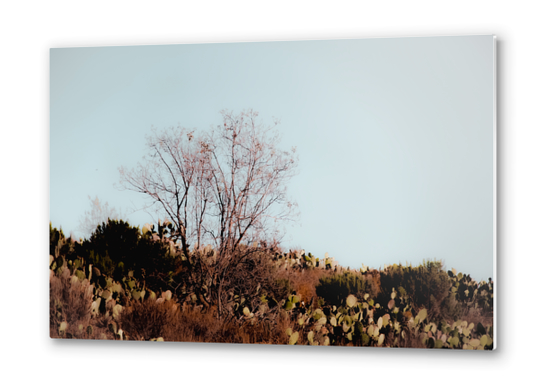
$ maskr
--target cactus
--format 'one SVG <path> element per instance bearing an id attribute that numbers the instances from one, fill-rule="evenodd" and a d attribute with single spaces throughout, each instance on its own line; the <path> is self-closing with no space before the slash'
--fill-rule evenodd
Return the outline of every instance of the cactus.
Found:
<path id="1" fill-rule="evenodd" d="M 307 304 L 301 302 L 301 298 L 295 293 L 276 298 L 260 284 L 254 290 L 254 294 L 234 291 L 227 292 L 227 307 L 240 324 L 273 323 L 279 315 L 290 320 L 292 325 L 286 332 L 288 344 L 331 345 L 356 345 L 386 347 L 404 346 L 411 339 L 423 340 L 423 345 L 429 348 L 493 349 L 493 327 L 478 323 L 468 323 L 462 320 L 449 323 L 436 318 L 431 309 L 418 305 L 412 300 L 412 293 L 401 286 L 383 287 L 381 292 L 367 289 L 375 275 L 372 270 L 364 267 L 346 273 L 344 269 L 324 276 L 332 276 L 338 287 L 346 288 L 332 301 L 313 301 Z M 102 320 L 117 339 L 124 340 L 126 336 L 119 326 L 124 305 L 131 300 L 143 302 L 147 298 L 165 306 L 166 302 L 173 299 L 173 288 L 177 299 L 186 300 L 186 304 L 200 306 L 211 299 L 211 293 L 216 294 L 216 283 L 207 276 L 198 276 L 195 272 L 195 259 L 190 255 L 181 255 L 175 245 L 168 240 L 169 254 L 179 253 L 178 261 L 189 278 L 177 286 L 156 288 L 150 286 L 123 260 L 115 266 L 124 271 L 121 277 L 110 276 L 99 262 L 91 264 L 83 258 L 66 257 L 56 246 L 48 259 L 52 276 L 58 276 L 66 271 L 70 272 L 68 282 L 73 285 L 88 284 L 92 297 L 91 309 L 92 323 Z M 492 281 L 476 283 L 468 275 L 458 274 L 453 270 L 445 274 L 450 284 L 449 295 L 468 308 L 492 308 Z M 277 252 L 272 259 L 281 269 L 285 265 L 297 273 L 318 266 L 329 265 L 331 258 L 318 259 L 311 254 L 289 252 L 282 254 Z M 53 315 L 56 329 L 62 337 L 100 337 L 100 331 L 95 330 L 86 322 L 72 328 L 58 312 Z M 165 223 L 159 223 L 158 232 L 154 232 L 154 227 L 142 230 L 144 237 L 150 232 L 162 241 L 172 229 Z M 211 255 L 215 250 L 207 246 L 199 250 Z M 414 275 L 415 268 L 400 267 Z M 386 271 L 398 270 L 398 266 L 389 266 Z M 71 334 L 67 332 L 74 328 L 79 330 Z M 172 274 L 162 276 L 166 279 L 171 278 Z M 195 284 L 199 284 L 199 290 L 194 289 Z"/>
<path id="2" fill-rule="evenodd" d="M 427 317 L 427 311 L 424 307 L 424 309 L 420 310 L 418 314 L 415 319 L 416 323 L 420 323 L 424 321 Z"/>
<path id="3" fill-rule="evenodd" d="M 346 300 L 346 302 L 347 306 L 351 308 L 357 304 L 357 298 L 353 295 L 349 295 Z"/>
<path id="4" fill-rule="evenodd" d="M 290 336 L 288 344 L 291 345 L 295 345 L 297 342 L 299 338 L 299 332 L 295 331 L 297 332 L 292 333 Z"/>
<path id="5" fill-rule="evenodd" d="M 68 327 L 68 323 L 66 321 L 62 321 L 58 329 L 60 335 L 63 336 L 66 334 L 66 331 Z"/>
<path id="6" fill-rule="evenodd" d="M 307 338 L 310 344 L 313 345 L 315 344 L 314 339 L 314 332 L 312 331 L 310 331 L 307 336 Z"/>

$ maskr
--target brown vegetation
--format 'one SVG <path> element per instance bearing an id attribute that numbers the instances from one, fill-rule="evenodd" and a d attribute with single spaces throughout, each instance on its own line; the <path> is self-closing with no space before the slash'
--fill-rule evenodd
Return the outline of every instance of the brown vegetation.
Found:
<path id="1" fill-rule="evenodd" d="M 281 270 L 277 273 L 276 278 L 286 280 L 291 288 L 291 291 L 300 296 L 302 301 L 309 304 L 312 300 L 316 301 L 318 297 L 316 292 L 316 288 L 319 284 L 321 277 L 330 275 L 332 272 L 328 270 L 317 268 L 313 269 L 302 269 L 299 271 L 285 270 Z"/>
<path id="2" fill-rule="evenodd" d="M 80 281 L 77 277 L 71 274 L 68 268 L 65 268 L 60 276 L 55 275 L 54 271 L 50 271 L 50 338 L 102 339 L 115 339 L 114 334 L 108 328 L 109 323 L 105 317 L 100 316 L 96 317 L 92 316 L 93 306 L 93 285 L 87 280 Z"/>
<path id="3" fill-rule="evenodd" d="M 242 245 L 239 255 L 244 259 L 236 268 L 223 270 L 221 276 L 224 295 L 220 296 L 217 284 L 213 282 L 216 253 L 209 247 L 184 256 L 174 247 L 153 247 L 154 242 L 162 245 L 163 237 L 152 232 L 142 233 L 121 222 L 110 222 L 102 228 L 101 237 L 93 236 L 88 246 L 100 252 L 99 243 L 109 244 L 101 252 L 110 258 L 102 259 L 95 253 L 88 254 L 79 242 L 64 237 L 61 231 L 51 228 L 50 283 L 50 336 L 54 338 L 176 341 L 195 342 L 330 345 L 491 349 L 493 333 L 493 288 L 492 281 L 477 283 L 465 275 L 443 270 L 441 262 L 425 262 L 418 267 L 394 265 L 378 271 L 365 268 L 354 270 L 331 266 L 328 259 L 320 260 L 302 250 L 285 253 L 278 249 Z M 149 260 L 133 262 L 133 266 L 144 265 L 148 268 L 139 276 L 120 267 L 129 265 L 130 260 L 117 261 L 117 253 L 140 246 Z M 182 268 L 159 262 L 170 257 Z M 158 272 L 171 281 L 149 279 Z M 111 248 L 118 236 L 125 241 L 124 245 Z M 117 265 L 106 274 L 107 265 Z M 218 305 L 221 297 L 223 304 L 222 314 Z M 89 262 L 100 263 L 98 268 Z"/>

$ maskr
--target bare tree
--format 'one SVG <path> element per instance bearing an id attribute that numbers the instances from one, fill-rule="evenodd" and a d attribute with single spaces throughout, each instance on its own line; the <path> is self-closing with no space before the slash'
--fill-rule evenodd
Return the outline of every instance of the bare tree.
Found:
<path id="1" fill-rule="evenodd" d="M 136 169 L 129 171 L 123 168 L 120 169 L 121 183 L 124 187 L 147 195 L 153 205 L 170 219 L 177 229 L 176 237 L 181 241 L 183 252 L 188 255 L 189 249 L 189 242 L 194 236 L 191 219 L 198 209 L 205 210 L 199 200 L 203 187 L 197 183 L 202 178 L 201 171 L 205 169 L 205 163 L 198 139 L 194 139 L 194 133 L 182 128 L 172 128 L 160 132 L 154 130 L 152 135 L 147 138 L 148 155 L 143 160 Z"/>
<path id="2" fill-rule="evenodd" d="M 276 224 L 293 218 L 295 205 L 287 198 L 287 183 L 294 174 L 297 163 L 294 151 L 282 151 L 277 148 L 279 138 L 273 126 L 265 126 L 257 122 L 257 113 L 250 111 L 236 116 L 223 111 L 224 125 L 212 131 L 203 143 L 205 147 L 204 151 L 209 167 L 209 177 L 206 188 L 211 196 L 209 210 L 203 225 L 204 232 L 222 254 L 234 253 L 242 242 L 250 243 L 277 238 L 278 233 Z"/>
<path id="3" fill-rule="evenodd" d="M 94 230 L 96 230 L 97 226 L 103 223 L 106 223 L 110 219 L 116 220 L 121 217 L 121 213 L 117 211 L 114 207 L 112 209 L 107 202 L 103 203 L 99 200 L 97 196 L 93 199 L 89 196 L 88 196 L 91 205 L 91 209 L 84 214 L 81 218 L 78 225 L 77 230 L 84 234 L 86 236 L 90 236 Z"/>
<path id="4" fill-rule="evenodd" d="M 147 140 L 148 154 L 135 170 L 120 169 L 121 183 L 125 188 L 147 195 L 152 203 L 175 225 L 176 235 L 186 256 L 191 251 L 197 251 L 204 244 L 211 244 L 217 253 L 216 262 L 208 268 L 217 280 L 219 306 L 228 272 L 248 256 L 247 245 L 265 242 L 277 242 L 281 233 L 280 224 L 295 218 L 296 204 L 289 200 L 287 194 L 287 183 L 294 176 L 297 164 L 295 148 L 289 151 L 278 149 L 279 137 L 275 128 L 278 122 L 268 126 L 259 121 L 257 112 L 247 110 L 236 115 L 228 111 L 222 111 L 222 124 L 208 131 L 199 132 L 179 127 L 153 133 Z"/>

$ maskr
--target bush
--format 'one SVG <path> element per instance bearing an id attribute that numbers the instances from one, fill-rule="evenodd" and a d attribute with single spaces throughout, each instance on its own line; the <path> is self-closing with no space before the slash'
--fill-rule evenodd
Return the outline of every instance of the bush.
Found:
<path id="1" fill-rule="evenodd" d="M 274 323 L 262 321 L 254 322 L 230 318 L 226 319 L 217 317 L 215 310 L 203 311 L 201 306 L 190 305 L 186 303 L 181 306 L 175 299 L 164 301 L 148 299 L 142 301 L 130 301 L 123 312 L 121 318 L 121 326 L 128 340 L 149 340 L 161 338 L 165 341 L 203 342 L 226 343 L 250 343 L 283 344 L 287 343 L 286 329 L 292 326 L 288 318 L 279 317 Z"/>
<path id="2" fill-rule="evenodd" d="M 430 320 L 448 319 L 452 319 L 459 314 L 459 305 L 450 295 L 451 281 L 447 273 L 443 269 L 443 264 L 439 261 L 425 261 L 418 267 L 394 265 L 387 268 L 380 274 L 381 286 L 382 291 L 378 299 L 383 301 L 389 298 L 393 290 L 396 289 L 402 297 L 407 296 L 413 307 L 417 310 L 423 308 L 428 309 L 428 316 Z"/>
<path id="3" fill-rule="evenodd" d="M 165 328 L 167 326 L 175 323 L 176 316 L 178 311 L 178 306 L 172 300 L 160 302 L 149 298 L 143 301 L 135 300 L 131 300 L 129 304 L 124 309 L 121 318 L 121 327 L 129 338 L 135 340 L 150 340 L 154 338 L 163 337 Z"/>
<path id="4" fill-rule="evenodd" d="M 153 238 L 151 234 L 142 235 L 138 227 L 133 227 L 121 220 L 113 220 L 109 219 L 107 223 L 101 223 L 92 234 L 90 238 L 79 245 L 78 253 L 88 264 L 92 264 L 99 269 L 101 273 L 112 277 L 116 280 L 121 280 L 129 271 L 133 271 L 134 277 L 145 282 L 148 287 L 155 290 L 168 289 L 166 277 L 175 269 L 176 263 L 175 257 L 170 254 L 168 245 L 161 241 Z"/>
<path id="5" fill-rule="evenodd" d="M 370 282 L 361 273 L 349 271 L 320 278 L 319 284 L 316 288 L 316 292 L 318 296 L 324 299 L 327 304 L 339 306 L 346 298 L 350 294 L 360 298 L 366 293 L 374 292 L 374 288 Z"/>
<path id="6" fill-rule="evenodd" d="M 50 255 L 56 259 L 62 256 L 65 260 L 74 260 L 77 258 L 76 247 L 76 242 L 71 238 L 66 238 L 62 230 L 63 229 L 58 230 L 52 227 L 52 223 L 50 223 Z"/>
<path id="7" fill-rule="evenodd" d="M 72 276 L 69 269 L 65 267 L 57 276 L 53 271 L 50 271 L 50 321 L 51 337 L 58 337 L 63 336 L 58 333 L 61 324 L 66 322 L 66 326 L 81 323 L 87 326 L 89 323 L 91 315 L 91 309 L 93 294 L 93 287 L 88 280 L 81 281 L 76 277 Z M 70 331 L 66 328 L 61 332 L 65 335 Z"/>
<path id="8" fill-rule="evenodd" d="M 252 310 L 256 308 L 263 302 L 271 301 L 275 302 L 280 301 L 291 288 L 288 283 L 277 281 L 276 276 L 277 269 L 268 253 L 264 250 L 242 246 L 232 255 L 215 256 L 213 252 L 200 251 L 190 253 L 191 263 L 184 263 L 186 268 L 174 278 L 181 280 L 188 296 L 192 291 L 198 298 L 200 303 L 206 306 L 216 305 L 221 315 L 243 310 L 244 306 Z"/>

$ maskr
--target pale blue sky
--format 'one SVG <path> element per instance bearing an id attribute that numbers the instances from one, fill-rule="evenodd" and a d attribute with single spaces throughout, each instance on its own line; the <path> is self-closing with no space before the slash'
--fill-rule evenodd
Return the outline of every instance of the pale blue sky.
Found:
<path id="1" fill-rule="evenodd" d="M 115 190 L 119 166 L 134 166 L 145 151 L 145 136 L 152 126 L 160 128 L 179 125 L 205 129 L 222 121 L 218 111 L 254 108 L 266 122 L 277 116 L 285 149 L 296 145 L 300 159 L 299 174 L 290 183 L 291 196 L 298 202 L 301 215 L 298 226 L 288 228 L 285 246 L 298 246 L 320 257 L 326 252 L 344 266 L 358 268 L 363 264 L 376 268 L 395 263 L 418 265 L 423 259 L 443 259 L 447 267 L 466 272 L 478 280 L 493 277 L 493 36 L 484 36 L 379 39 L 84 48 L 51 49 L 50 111 L 50 217 L 53 225 L 74 232 L 82 215 L 90 208 L 89 195 L 122 210 L 142 204 L 138 193 Z M 132 225 L 142 225 L 151 220 L 144 213 L 127 216 Z"/>

